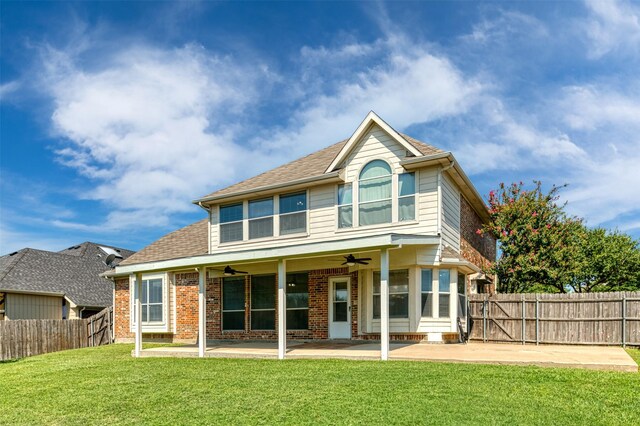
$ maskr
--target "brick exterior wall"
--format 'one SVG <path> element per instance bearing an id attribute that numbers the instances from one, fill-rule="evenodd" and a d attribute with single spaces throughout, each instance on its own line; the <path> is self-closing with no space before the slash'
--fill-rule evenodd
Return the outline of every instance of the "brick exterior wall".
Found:
<path id="1" fill-rule="evenodd" d="M 483 267 L 496 259 L 496 239 L 488 234 L 479 235 L 475 232 L 482 227 L 482 222 L 479 216 L 464 197 L 461 197 L 460 208 L 460 221 L 461 253 L 464 258 L 479 267 Z"/>
<path id="2" fill-rule="evenodd" d="M 114 283 L 115 295 L 114 314 L 115 318 L 114 331 L 116 341 L 131 340 L 134 338 L 134 334 L 130 332 L 130 303 L 129 280 L 128 278 L 117 278 Z"/>
<path id="3" fill-rule="evenodd" d="M 482 222 L 479 216 L 464 197 L 461 197 L 460 208 L 460 243 L 461 253 L 464 258 L 470 262 L 483 269 L 496 260 L 496 239 L 492 236 L 485 233 L 479 236 L 476 231 L 482 227 Z M 493 284 L 485 286 L 485 292 L 492 293 L 495 291 Z"/>
<path id="4" fill-rule="evenodd" d="M 175 331 L 174 339 L 181 341 L 196 341 L 198 336 L 198 307 L 199 275 L 196 271 L 186 273 L 176 273 L 174 277 L 176 306 Z"/>

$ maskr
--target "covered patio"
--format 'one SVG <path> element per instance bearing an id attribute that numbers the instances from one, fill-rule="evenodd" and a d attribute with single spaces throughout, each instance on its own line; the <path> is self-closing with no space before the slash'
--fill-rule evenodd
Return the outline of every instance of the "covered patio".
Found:
<path id="1" fill-rule="evenodd" d="M 527 345 L 480 343 L 458 344 L 402 343 L 390 343 L 388 360 L 401 360 L 488 364 L 594 369 L 638 373 L 638 366 L 630 356 L 620 347 L 607 347 L 546 345 L 535 346 Z M 377 360 L 381 358 L 379 342 L 336 341 L 310 342 L 288 341 L 285 355 L 289 359 L 328 359 Z M 204 353 L 205 358 L 250 358 L 279 359 L 278 342 L 238 342 L 220 342 L 208 345 Z M 140 357 L 200 357 L 198 345 L 186 345 L 184 346 L 166 346 L 147 348 L 140 351 Z"/>

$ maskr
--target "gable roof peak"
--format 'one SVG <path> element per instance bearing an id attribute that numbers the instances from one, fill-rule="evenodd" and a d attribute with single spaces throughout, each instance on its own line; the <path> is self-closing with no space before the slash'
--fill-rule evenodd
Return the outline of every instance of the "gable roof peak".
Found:
<path id="1" fill-rule="evenodd" d="M 394 129 L 372 110 L 371 110 L 364 119 L 352 135 L 347 141 L 326 170 L 325 173 L 329 173 L 338 169 L 339 166 L 342 162 L 354 148 L 356 144 L 368 129 L 374 124 L 378 125 L 380 127 L 407 150 L 407 152 L 417 157 L 423 156 L 423 153 L 398 132 Z"/>

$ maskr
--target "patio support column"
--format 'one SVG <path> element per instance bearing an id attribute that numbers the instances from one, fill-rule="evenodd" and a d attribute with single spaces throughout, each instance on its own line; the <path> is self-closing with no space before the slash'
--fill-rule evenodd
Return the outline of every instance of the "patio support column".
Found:
<path id="1" fill-rule="evenodd" d="M 204 357 L 206 348 L 206 277 L 207 272 L 205 266 L 198 269 L 199 275 L 199 284 L 198 307 L 198 335 L 199 349 L 198 351 L 199 357 Z"/>
<path id="2" fill-rule="evenodd" d="M 135 282 L 135 291 L 134 289 L 135 297 L 135 306 L 134 304 L 136 322 L 135 331 L 135 349 L 134 351 L 135 357 L 140 357 L 141 352 L 142 348 L 142 307 L 141 303 L 142 285 L 142 273 L 136 273 Z"/>
<path id="3" fill-rule="evenodd" d="M 381 349 L 381 360 L 388 360 L 389 352 L 389 272 L 389 250 L 386 248 L 381 250 L 380 261 L 380 266 L 381 270 L 380 277 L 380 293 L 381 302 L 380 300 L 380 321 L 381 327 L 380 331 Z"/>
<path id="4" fill-rule="evenodd" d="M 286 260 L 280 259 L 278 262 L 278 359 L 284 359 L 286 351 L 286 295 L 285 291 L 286 283 Z"/>

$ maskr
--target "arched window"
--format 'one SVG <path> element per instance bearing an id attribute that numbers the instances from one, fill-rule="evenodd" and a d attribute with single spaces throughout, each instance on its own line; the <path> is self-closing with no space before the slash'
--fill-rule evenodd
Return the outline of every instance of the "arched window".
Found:
<path id="1" fill-rule="evenodd" d="M 363 226 L 384 223 L 390 223 L 392 219 L 392 174 L 390 166 L 385 162 L 381 160 L 373 160 L 366 165 L 362 170 L 359 177 L 359 225 Z"/>

